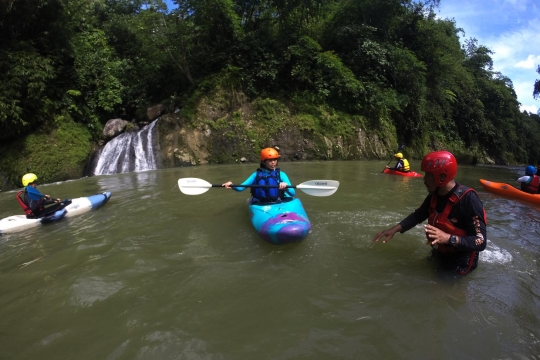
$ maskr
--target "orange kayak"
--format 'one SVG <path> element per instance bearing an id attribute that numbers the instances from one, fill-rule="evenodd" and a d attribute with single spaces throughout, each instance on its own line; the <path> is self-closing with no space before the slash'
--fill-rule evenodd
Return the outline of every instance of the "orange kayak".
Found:
<path id="1" fill-rule="evenodd" d="M 387 174 L 397 175 L 409 177 L 422 177 L 424 176 L 413 171 L 405 172 L 385 168 L 383 172 Z"/>
<path id="2" fill-rule="evenodd" d="M 516 188 L 511 185 L 504 183 L 500 183 L 482 179 L 479 180 L 483 188 L 486 190 L 505 197 L 531 202 L 536 204 L 540 204 L 540 194 L 530 194 L 522 191 Z"/>

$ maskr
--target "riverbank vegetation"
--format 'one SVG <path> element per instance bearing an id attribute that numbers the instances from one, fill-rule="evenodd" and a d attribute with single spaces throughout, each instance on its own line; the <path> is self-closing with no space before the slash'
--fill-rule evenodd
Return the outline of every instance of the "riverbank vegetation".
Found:
<path id="1" fill-rule="evenodd" d="M 111 118 L 139 119 L 149 105 L 166 103 L 172 111 L 178 107 L 194 127 L 209 121 L 196 117 L 196 109 L 209 93 L 215 94 L 216 86 L 224 93 L 223 102 L 233 108 L 239 96 L 246 96 L 258 110 L 251 120 L 261 128 L 281 126 L 275 119 L 317 132 L 353 137 L 356 122 L 384 135 L 389 128 L 399 143 L 405 143 L 412 154 L 421 154 L 431 149 L 443 147 L 464 153 L 485 154 L 499 163 L 536 163 L 540 158 L 540 116 L 521 111 L 511 80 L 506 75 L 493 71 L 492 51 L 474 39 L 459 40 L 464 33 L 452 20 L 437 18 L 436 10 L 440 0 L 289 0 L 174 0 L 176 7 L 170 11 L 160 0 L 7 0 L 0 10 L 0 84 L 0 137 L 5 149 L 55 128 L 82 126 L 91 140 L 82 141 L 73 159 L 78 164 L 80 151 L 90 153 L 88 141 L 99 139 L 104 123 Z M 42 169 L 43 158 L 36 163 L 20 158 L 33 170 Z M 3 165 L 0 172 L 11 173 L 21 169 Z M 236 126 L 238 114 L 229 112 L 231 126 Z M 538 83 L 531 83 L 531 93 L 539 94 Z M 36 145 L 34 156 L 46 153 Z M 43 148 L 52 146 L 44 141 Z"/>

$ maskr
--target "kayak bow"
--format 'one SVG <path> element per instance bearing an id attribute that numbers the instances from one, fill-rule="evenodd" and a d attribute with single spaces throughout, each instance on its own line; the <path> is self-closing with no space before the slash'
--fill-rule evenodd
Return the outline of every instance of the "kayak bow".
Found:
<path id="1" fill-rule="evenodd" d="M 512 199 L 516 199 L 536 204 L 540 204 L 540 194 L 532 194 L 524 192 L 508 184 L 490 181 L 489 180 L 479 179 L 479 181 L 483 188 L 486 190 L 505 197 Z"/>

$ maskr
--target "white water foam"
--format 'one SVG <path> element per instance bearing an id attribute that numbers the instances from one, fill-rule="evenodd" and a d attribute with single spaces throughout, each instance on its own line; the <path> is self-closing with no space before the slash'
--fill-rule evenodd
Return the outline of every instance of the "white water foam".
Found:
<path id="1" fill-rule="evenodd" d="M 512 255 L 508 251 L 497 246 L 492 241 L 488 240 L 487 246 L 485 250 L 481 252 L 480 259 L 483 262 L 498 264 L 503 264 L 508 263 L 512 261 Z"/>

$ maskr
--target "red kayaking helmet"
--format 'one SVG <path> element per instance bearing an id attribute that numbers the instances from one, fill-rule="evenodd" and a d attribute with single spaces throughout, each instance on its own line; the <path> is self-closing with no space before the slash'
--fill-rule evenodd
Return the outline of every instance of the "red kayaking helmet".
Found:
<path id="1" fill-rule="evenodd" d="M 457 161 L 453 155 L 450 152 L 442 150 L 444 151 L 437 151 L 427 154 L 423 159 L 421 165 L 421 170 L 424 172 L 433 174 L 435 178 L 435 181 L 438 187 L 444 186 L 454 179 L 457 173 Z M 446 176 L 442 182 L 440 179 L 440 174 L 445 174 Z"/>

